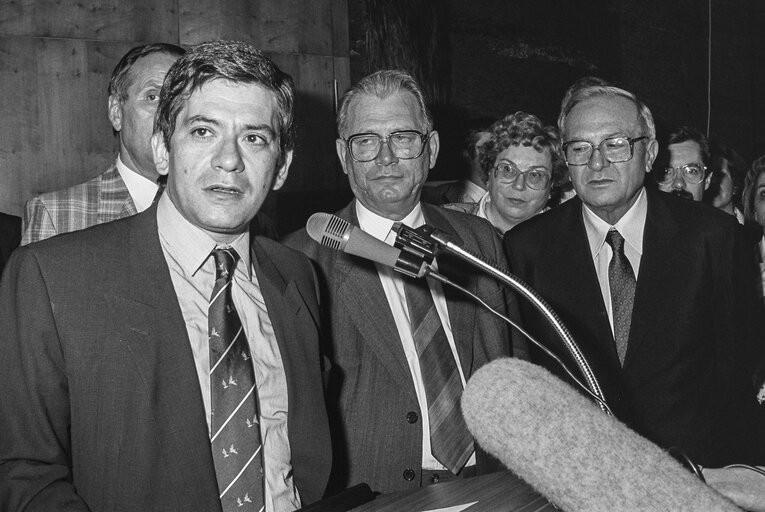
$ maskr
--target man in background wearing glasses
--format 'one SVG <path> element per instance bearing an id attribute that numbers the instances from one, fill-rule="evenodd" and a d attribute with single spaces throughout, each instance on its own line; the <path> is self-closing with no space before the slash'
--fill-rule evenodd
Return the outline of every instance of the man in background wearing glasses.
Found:
<path id="1" fill-rule="evenodd" d="M 323 287 L 322 301 L 327 317 L 322 324 L 330 328 L 326 348 L 334 370 L 327 393 L 334 454 L 329 492 L 365 481 L 375 491 L 390 492 L 477 474 L 495 469 L 476 448 L 461 416 L 459 401 L 465 381 L 488 360 L 510 355 L 510 328 L 455 290 L 443 288 L 439 283 L 413 279 L 373 263 L 317 244 L 308 238 L 304 230 L 289 237 L 286 243 L 303 251 L 316 262 Z M 376 238 L 392 245 L 395 239 L 394 221 L 416 228 L 426 223 L 451 235 L 457 243 L 492 261 L 504 263 L 501 244 L 489 223 L 477 217 L 440 208 L 420 201 L 421 188 L 439 153 L 439 138 L 419 87 L 410 75 L 389 69 L 365 77 L 344 95 L 338 114 L 337 153 L 356 199 L 336 214 Z M 517 303 L 498 283 L 444 254 L 435 259 L 440 272 L 481 297 L 492 307 L 517 319 Z"/>
<path id="2" fill-rule="evenodd" d="M 706 136 L 695 128 L 688 126 L 681 126 L 671 134 L 668 140 L 669 166 L 663 169 L 656 170 L 654 174 L 660 190 L 689 200 L 701 201 L 705 192 L 709 188 L 712 175 L 710 164 L 711 158 L 710 145 Z"/>
<path id="3" fill-rule="evenodd" d="M 735 219 L 706 206 L 645 188 L 643 184 L 659 150 L 650 109 L 630 92 L 612 86 L 592 86 L 576 91 L 562 109 L 559 120 L 563 150 L 577 197 L 512 229 L 504 239 L 511 270 L 541 294 L 561 317 L 590 363 L 611 408 L 619 419 L 663 448 L 679 447 L 694 461 L 708 467 L 741 461 L 760 462 L 752 432 L 755 394 L 749 381 L 755 364 L 755 344 L 762 345 L 763 319 L 752 284 L 755 268 L 736 247 L 739 242 Z M 520 305 L 524 326 L 568 362 L 569 358 L 554 335 L 536 312 L 524 304 Z M 542 354 L 536 360 L 560 375 L 560 369 Z"/>

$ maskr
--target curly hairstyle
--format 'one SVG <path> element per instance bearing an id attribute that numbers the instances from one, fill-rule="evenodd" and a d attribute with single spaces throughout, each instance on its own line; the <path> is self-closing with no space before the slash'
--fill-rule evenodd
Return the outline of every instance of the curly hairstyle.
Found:
<path id="1" fill-rule="evenodd" d="M 495 122 L 489 129 L 490 139 L 479 147 L 480 158 L 484 181 L 488 181 L 488 176 L 495 164 L 497 156 L 511 146 L 533 147 L 537 152 L 541 152 L 548 148 L 551 156 L 551 204 L 557 204 L 561 186 L 569 180 L 568 170 L 561 154 L 559 131 L 553 126 L 545 126 L 539 118 L 534 115 L 522 111 L 518 111 Z"/>
<path id="2" fill-rule="evenodd" d="M 744 180 L 744 185 L 742 194 L 743 210 L 744 216 L 747 221 L 755 222 L 754 207 L 754 197 L 756 190 L 756 186 L 760 176 L 765 172 L 765 154 L 754 160 L 748 171 Z"/>

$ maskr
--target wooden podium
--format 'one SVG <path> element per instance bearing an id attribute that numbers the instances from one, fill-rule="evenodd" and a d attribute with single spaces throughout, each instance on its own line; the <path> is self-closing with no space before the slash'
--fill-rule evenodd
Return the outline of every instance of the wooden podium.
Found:
<path id="1" fill-rule="evenodd" d="M 463 510 L 467 512 L 528 512 L 559 511 L 556 507 L 510 471 L 503 471 L 495 473 L 433 485 L 412 490 L 380 495 L 372 501 L 353 509 L 353 512 L 421 512 L 477 502 Z"/>

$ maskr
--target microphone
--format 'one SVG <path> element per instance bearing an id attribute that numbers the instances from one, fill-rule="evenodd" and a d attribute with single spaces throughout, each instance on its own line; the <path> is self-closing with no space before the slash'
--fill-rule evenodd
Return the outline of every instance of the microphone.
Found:
<path id="1" fill-rule="evenodd" d="M 308 220 L 306 226 L 307 233 L 313 240 L 321 244 L 346 253 L 368 259 L 401 272 L 412 277 L 422 277 L 431 272 L 422 255 L 392 247 L 368 234 L 362 230 L 337 216 L 326 213 L 315 213 Z"/>
<path id="2" fill-rule="evenodd" d="M 505 465 L 557 506 L 569 512 L 631 510 L 654 511 L 689 510 L 741 511 L 737 507 L 694 476 L 658 447 L 601 410 L 573 388 L 541 367 L 517 359 L 506 358 L 493 361 L 476 372 L 468 382 L 462 397 L 462 407 L 467 425 L 481 447 L 501 460 Z"/>

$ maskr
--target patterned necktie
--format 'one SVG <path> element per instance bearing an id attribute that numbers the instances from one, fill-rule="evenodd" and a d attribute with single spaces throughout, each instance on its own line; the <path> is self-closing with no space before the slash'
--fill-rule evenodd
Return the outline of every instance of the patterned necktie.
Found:
<path id="1" fill-rule="evenodd" d="M 609 264 L 609 282 L 612 305 L 614 328 L 614 335 L 619 362 L 623 365 L 627 348 L 636 286 L 636 281 L 632 267 L 624 252 L 624 238 L 616 229 L 610 229 L 605 240 L 613 250 L 613 255 Z"/>
<path id="2" fill-rule="evenodd" d="M 216 267 L 216 279 L 208 310 L 210 363 L 211 407 L 211 443 L 223 512 L 238 510 L 259 511 L 264 508 L 262 458 L 257 405 L 257 393 L 249 346 L 231 297 L 231 283 L 238 256 L 233 249 L 217 249 L 212 252 Z"/>
<path id="3" fill-rule="evenodd" d="M 455 474 L 460 471 L 474 450 L 472 438 L 464 421 L 460 408 L 460 397 L 463 389 L 456 362 L 436 309 L 434 301 L 426 282 L 422 280 L 405 279 L 405 295 L 410 317 L 411 329 L 420 363 L 421 372 L 427 400 L 432 454 L 438 461 Z"/>

